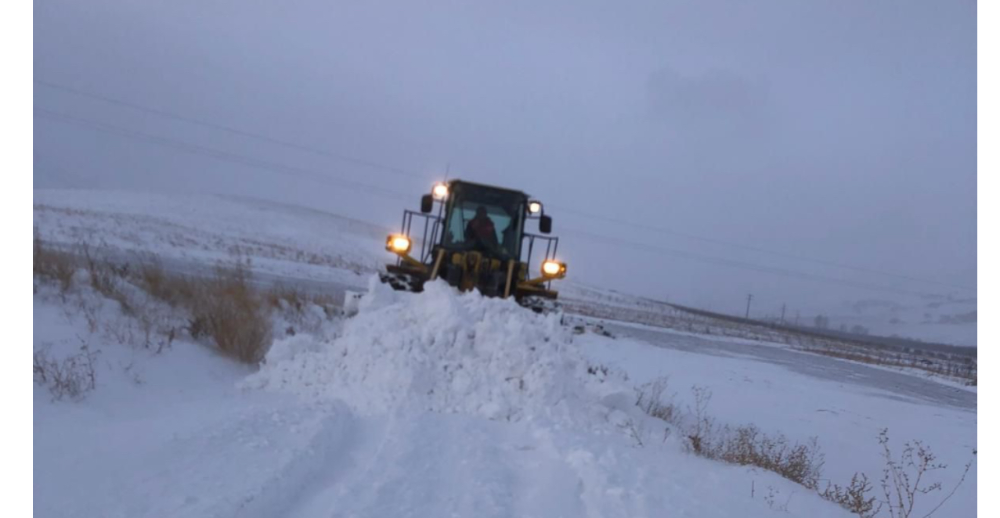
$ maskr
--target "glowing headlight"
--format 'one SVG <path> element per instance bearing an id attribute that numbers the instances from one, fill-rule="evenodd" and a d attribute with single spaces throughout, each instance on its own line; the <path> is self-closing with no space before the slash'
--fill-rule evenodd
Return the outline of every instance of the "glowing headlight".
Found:
<path id="1" fill-rule="evenodd" d="M 411 242 L 409 238 L 399 235 L 392 235 L 387 238 L 386 249 L 392 252 L 400 254 L 408 252 L 411 246 Z"/>
<path id="2" fill-rule="evenodd" d="M 443 183 L 438 183 L 433 186 L 432 193 L 435 198 L 441 200 L 446 198 L 448 194 L 448 189 L 447 184 Z"/>
<path id="3" fill-rule="evenodd" d="M 539 214 L 542 210 L 542 206 L 541 202 L 537 201 L 530 201 L 528 204 L 528 210 L 530 214 Z"/>
<path id="4" fill-rule="evenodd" d="M 566 264 L 556 261 L 550 260 L 544 262 L 541 269 L 543 276 L 550 278 L 560 277 L 565 275 L 566 269 Z"/>

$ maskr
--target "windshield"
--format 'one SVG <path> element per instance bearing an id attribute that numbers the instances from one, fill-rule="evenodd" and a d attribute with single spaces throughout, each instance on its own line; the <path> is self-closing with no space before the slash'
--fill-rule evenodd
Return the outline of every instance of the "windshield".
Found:
<path id="1" fill-rule="evenodd" d="M 517 193 L 463 184 L 454 184 L 451 191 L 445 225 L 444 245 L 451 248 L 472 250 L 476 249 L 503 258 L 518 258 L 520 251 L 522 221 L 524 212 L 524 196 Z"/>

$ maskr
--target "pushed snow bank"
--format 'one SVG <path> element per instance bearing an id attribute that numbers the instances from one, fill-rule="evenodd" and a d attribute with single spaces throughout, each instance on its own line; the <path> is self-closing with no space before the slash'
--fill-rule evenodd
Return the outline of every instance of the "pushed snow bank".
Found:
<path id="1" fill-rule="evenodd" d="M 513 300 L 485 298 L 476 293 L 460 294 L 443 282 L 428 283 L 421 294 L 397 292 L 372 277 L 356 316 L 346 321 L 338 336 L 316 337 L 297 336 L 275 343 L 260 370 L 245 381 L 244 386 L 291 392 L 319 401 L 343 400 L 361 414 L 385 413 L 400 407 L 451 413 L 471 413 L 494 419 L 517 421 L 543 418 L 559 421 L 576 420 L 597 412 L 607 416 L 613 407 L 628 408 L 625 386 L 596 369 L 590 369 L 557 315 L 538 315 L 517 305 Z"/>

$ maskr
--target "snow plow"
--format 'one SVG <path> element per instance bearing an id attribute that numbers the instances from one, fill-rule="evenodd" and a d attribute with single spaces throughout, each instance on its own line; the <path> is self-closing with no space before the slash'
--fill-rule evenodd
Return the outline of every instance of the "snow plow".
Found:
<path id="1" fill-rule="evenodd" d="M 385 248 L 396 256 L 395 264 L 388 264 L 379 279 L 397 290 L 420 292 L 426 282 L 440 278 L 460 291 L 478 290 L 484 296 L 505 298 L 512 297 L 521 305 L 539 312 L 546 312 L 555 309 L 558 292 L 551 288 L 552 281 L 566 277 L 566 264 L 556 260 L 559 238 L 550 236 L 553 219 L 545 214 L 543 204 L 520 191 L 457 180 L 434 185 L 430 193 L 423 195 L 419 211 L 404 210 L 401 233 L 388 235 Z M 538 234 L 527 232 L 526 225 L 537 220 Z M 531 272 L 533 261 L 539 264 L 540 275 L 533 276 Z"/>

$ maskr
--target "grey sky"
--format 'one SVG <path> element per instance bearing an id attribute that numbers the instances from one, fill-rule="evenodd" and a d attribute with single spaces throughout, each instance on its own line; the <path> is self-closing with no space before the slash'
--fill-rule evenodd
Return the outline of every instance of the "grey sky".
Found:
<path id="1" fill-rule="evenodd" d="M 218 2 L 35 1 L 34 77 L 414 172 L 395 174 L 163 119 L 35 85 L 35 108 L 92 119 L 405 193 L 404 200 L 347 191 L 328 179 L 267 172 L 72 125 L 35 118 L 35 186 L 87 186 L 225 192 L 299 203 L 392 226 L 450 163 L 453 176 L 522 188 L 548 203 L 573 276 L 585 282 L 736 312 L 751 290 L 766 304 L 802 305 L 851 298 L 897 298 L 897 294 L 851 288 L 596 242 L 579 231 L 739 262 L 910 291 L 976 294 L 790 259 L 668 233 L 657 234 L 585 217 L 580 212 L 639 222 L 709 239 L 972 287 L 976 282 L 976 7 L 973 1 L 645 2 Z"/>

